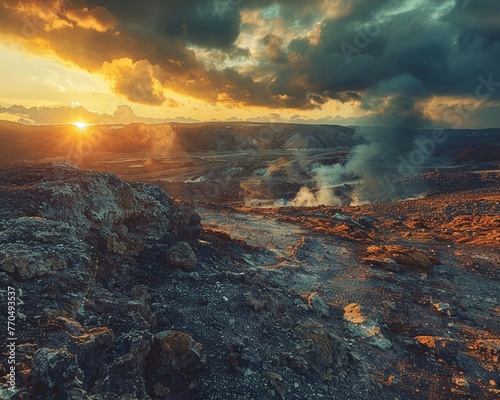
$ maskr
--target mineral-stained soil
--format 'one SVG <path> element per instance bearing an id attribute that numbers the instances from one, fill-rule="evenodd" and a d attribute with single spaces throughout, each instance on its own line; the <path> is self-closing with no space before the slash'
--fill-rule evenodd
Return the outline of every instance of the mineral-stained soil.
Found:
<path id="1" fill-rule="evenodd" d="M 17 399 L 402 399 L 499 399 L 500 307 L 499 297 L 500 267 L 500 193 L 495 172 L 433 171 L 417 177 L 426 183 L 427 195 L 421 199 L 350 207 L 249 207 L 242 197 L 241 182 L 228 178 L 225 189 L 217 188 L 217 203 L 209 190 L 210 180 L 192 184 L 170 185 L 179 196 L 197 201 L 197 213 L 190 204 L 175 200 L 156 186 L 123 182 L 112 174 L 81 170 L 70 164 L 47 164 L 0 169 L 0 277 L 2 290 L 10 286 L 18 291 L 17 348 Z M 0 373 L 5 376 L 8 366 L 3 356 Z M 6 326 L 6 312 L 0 313 L 0 325 Z M 0 397 L 7 399 L 10 393 L 4 389 Z M 6 344 L 5 329 L 0 338 Z M 205 191 L 207 197 L 194 196 Z"/>
<path id="2" fill-rule="evenodd" d="M 497 172 L 483 173 L 459 172 L 432 172 L 421 175 L 421 180 L 425 182 L 429 193 L 425 198 L 382 204 L 369 204 L 353 207 L 305 207 L 261 208 L 239 207 L 242 211 L 267 215 L 279 216 L 280 220 L 306 226 L 312 231 L 361 242 L 396 242 L 401 239 L 426 243 L 441 243 L 446 242 L 482 245 L 498 248 L 500 241 L 500 190 L 498 186 L 500 176 Z"/>
<path id="3" fill-rule="evenodd" d="M 316 295 L 325 300 L 331 311 L 328 320 L 337 317 L 347 331 L 343 336 L 355 342 L 355 348 L 370 376 L 384 387 L 384 398 L 426 399 L 479 398 L 495 399 L 499 397 L 500 303 L 499 298 L 500 266 L 500 191 L 492 176 L 479 176 L 477 184 L 443 189 L 445 182 L 467 182 L 472 173 L 435 173 L 427 175 L 442 189 L 425 198 L 384 204 L 370 204 L 353 207 L 279 207 L 251 208 L 246 206 L 234 207 L 232 216 L 221 217 L 220 206 L 204 209 L 204 222 L 228 230 L 233 226 L 233 236 L 271 248 L 278 256 L 277 266 L 270 263 L 269 268 L 278 269 L 291 287 L 301 295 L 303 302 L 311 306 L 311 296 Z M 269 231 L 270 235 L 252 233 L 256 229 L 251 223 L 256 223 L 262 233 Z M 279 252 L 289 244 L 288 252 Z"/>

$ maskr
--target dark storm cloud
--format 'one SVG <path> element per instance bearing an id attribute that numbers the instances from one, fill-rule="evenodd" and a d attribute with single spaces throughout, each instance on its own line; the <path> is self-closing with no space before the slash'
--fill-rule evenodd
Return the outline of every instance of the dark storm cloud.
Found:
<path id="1" fill-rule="evenodd" d="M 122 0 L 77 0 L 70 2 L 60 0 L 71 13 L 55 13 L 59 19 L 45 15 L 42 19 L 45 25 L 38 27 L 37 33 L 59 57 L 91 71 L 102 72 L 103 64 L 115 90 L 133 101 L 159 105 L 165 97 L 158 83 L 166 89 L 203 99 L 212 103 L 219 101 L 240 106 L 253 105 L 276 108 L 313 109 L 332 99 L 342 102 L 357 102 L 366 109 L 376 112 L 386 104 L 375 98 L 385 96 L 390 101 L 403 92 L 403 97 L 422 101 L 435 95 L 474 97 L 480 77 L 490 81 L 489 103 L 500 99 L 500 50 L 500 8 L 497 0 L 440 0 L 413 2 L 398 0 L 311 0 L 212 0 Z M 41 2 L 33 0 L 20 3 L 14 0 L 6 0 L 0 7 L 0 33 L 15 38 L 20 37 L 23 21 L 31 18 L 25 9 L 39 7 Z M 241 17 L 245 11 L 262 11 L 259 18 L 282 19 L 283 30 L 251 32 Z M 242 33 L 256 35 L 261 50 L 257 55 L 235 45 Z M 239 69 L 237 62 L 229 69 L 216 64 L 217 57 L 221 62 L 255 56 L 251 68 Z M 141 98 L 130 82 L 138 82 L 145 94 Z M 287 31 L 292 28 L 301 31 L 292 39 Z M 211 52 L 212 58 L 203 59 L 201 50 Z M 315 28 L 315 40 L 305 34 Z M 35 46 L 37 42 L 25 42 L 28 47 Z"/>
<path id="2" fill-rule="evenodd" d="M 486 0 L 471 2 L 460 0 L 446 15 L 436 18 L 438 7 L 447 3 L 436 1 L 406 12 L 396 12 L 397 8 L 389 8 L 389 4 L 405 4 L 397 1 L 353 1 L 349 14 L 338 18 L 326 20 L 321 30 L 321 41 L 317 46 L 302 40 L 293 41 L 289 47 L 311 61 L 298 76 L 307 77 L 308 89 L 332 98 L 338 98 L 340 92 L 364 92 L 374 88 L 382 81 L 391 80 L 403 74 L 409 74 L 421 84 L 425 96 L 437 95 L 474 96 L 479 78 L 500 71 L 500 42 L 498 37 L 499 25 L 491 22 L 500 20 L 500 8 L 496 2 Z M 279 71 L 275 86 L 281 80 L 288 81 L 291 71 Z M 346 44 L 354 49 L 347 58 L 341 47 Z M 500 98 L 500 90 L 495 90 L 488 99 L 493 100 Z M 393 12 L 387 17 L 379 16 L 382 11 Z M 405 89 L 392 86 L 393 93 Z M 500 82 L 500 74 L 495 79 Z M 479 24 L 483 19 L 486 24 Z"/>
<path id="3" fill-rule="evenodd" d="M 500 37 L 499 10 L 500 6 L 498 1 L 494 0 L 472 1 L 474 0 L 456 0 L 453 8 L 446 19 L 458 29 L 460 33 L 458 36 L 460 44 L 464 46 L 470 45 L 478 38 L 486 45 L 497 43 L 500 41 Z"/>
<path id="4" fill-rule="evenodd" d="M 227 6 L 221 14 L 219 1 L 191 0 L 180 1 L 176 0 L 123 1 L 103 0 L 92 0 L 85 3 L 94 6 L 104 6 L 121 21 L 121 27 L 126 30 L 141 31 L 169 38 L 183 39 L 194 45 L 213 48 L 229 48 L 239 36 L 240 30 L 240 14 L 238 8 Z"/>
<path id="5" fill-rule="evenodd" d="M 274 62 L 279 63 L 283 63 L 287 61 L 287 56 L 283 49 L 283 39 L 276 35 L 272 34 L 268 34 L 261 39 L 261 43 L 266 47 L 266 54 L 269 59 Z"/>

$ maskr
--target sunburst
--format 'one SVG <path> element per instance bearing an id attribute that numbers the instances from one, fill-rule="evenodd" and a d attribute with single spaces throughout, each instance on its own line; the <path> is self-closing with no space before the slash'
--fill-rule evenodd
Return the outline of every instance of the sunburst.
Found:
<path id="1" fill-rule="evenodd" d="M 84 122 L 79 121 L 75 122 L 72 122 L 72 126 L 73 125 L 79 129 L 82 130 L 86 129 L 89 125 L 86 123 Z"/>

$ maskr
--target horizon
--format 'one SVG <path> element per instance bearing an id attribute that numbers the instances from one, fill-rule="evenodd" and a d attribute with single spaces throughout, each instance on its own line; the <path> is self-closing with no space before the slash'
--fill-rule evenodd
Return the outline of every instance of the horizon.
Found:
<path id="1" fill-rule="evenodd" d="M 33 127 L 66 126 L 82 124 L 82 128 L 94 126 L 114 126 L 119 125 L 123 126 L 136 125 L 162 125 L 177 124 L 182 125 L 211 124 L 250 124 L 277 125 L 281 124 L 286 125 L 323 126 L 337 126 L 354 129 L 363 128 L 386 129 L 394 128 L 390 126 L 372 125 L 344 125 L 333 123 L 323 123 L 303 121 L 299 122 L 293 121 L 265 121 L 253 119 L 245 120 L 212 120 L 204 121 L 193 119 L 187 122 L 188 118 L 181 117 L 177 117 L 161 122 L 133 122 L 125 123 L 113 122 L 91 123 L 87 123 L 79 121 L 75 121 L 57 124 L 30 124 L 22 122 L 3 119 L 0 118 L 0 122 L 6 122 Z M 442 127 L 423 128 L 417 129 L 407 126 L 401 126 L 397 129 L 424 131 L 441 130 L 476 131 L 495 130 L 500 128 L 492 126 L 481 128 L 464 128 Z"/>

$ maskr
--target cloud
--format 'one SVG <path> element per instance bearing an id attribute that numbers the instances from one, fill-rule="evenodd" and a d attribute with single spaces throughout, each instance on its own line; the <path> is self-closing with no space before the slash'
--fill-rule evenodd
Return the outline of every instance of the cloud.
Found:
<path id="1" fill-rule="evenodd" d="M 130 106 L 126 105 L 121 105 L 117 107 L 113 114 L 90 111 L 83 106 L 33 107 L 28 108 L 23 106 L 14 105 L 10 107 L 4 107 L 0 106 L 0 119 L 16 120 L 21 123 L 27 124 L 48 125 L 56 125 L 74 122 L 75 121 L 83 121 L 90 124 L 115 124 L 146 123 L 153 124 L 173 122 L 201 122 L 195 119 L 182 117 L 170 118 L 150 118 L 138 116 Z"/>
<path id="2" fill-rule="evenodd" d="M 459 44 L 464 47 L 471 46 L 487 46 L 497 44 L 500 40 L 500 30 L 498 22 L 499 11 L 498 2 L 494 0 L 481 0 L 477 1 L 465 0 L 456 0 L 453 7 L 445 19 L 457 28 L 459 33 L 458 38 Z M 479 37 L 480 43 L 475 42 Z"/>
<path id="3" fill-rule="evenodd" d="M 114 30 L 117 20 L 103 7 L 97 7 L 90 10 L 88 8 L 69 10 L 67 10 L 66 15 L 69 20 L 84 28 L 89 29 L 93 29 L 100 32 L 105 32 L 109 30 Z"/>
<path id="4" fill-rule="evenodd" d="M 0 114 L 5 114 L 14 115 L 19 117 L 19 122 L 37 124 L 53 124 L 70 123 L 74 121 L 84 121 L 88 123 L 97 123 L 99 120 L 99 113 L 94 113 L 81 106 L 73 107 L 68 106 L 54 107 L 33 107 L 29 108 L 15 105 L 7 108 L 3 107 L 0 108 Z"/>
<path id="5" fill-rule="evenodd" d="M 479 129 L 498 127 L 500 122 L 498 115 L 498 109 L 500 102 L 486 105 L 466 99 L 460 101 L 446 98 L 442 102 L 437 100 L 427 104 L 425 108 L 433 110 L 432 122 L 417 103 L 405 114 L 396 107 L 403 95 L 399 95 L 387 102 L 393 110 L 391 124 L 394 126 L 403 125 L 415 118 L 422 129 L 434 127 L 444 128 Z M 119 105 L 112 114 L 89 111 L 83 106 L 37 107 L 27 107 L 16 105 L 9 107 L 0 107 L 0 119 L 15 121 L 26 124 L 62 124 L 80 120 L 90 123 L 101 124 L 114 124 L 147 123 L 155 124 L 173 122 L 201 122 L 192 118 L 180 116 L 173 118 L 154 118 L 137 115 L 130 105 Z M 388 115 L 370 110 L 365 113 L 351 117 L 335 116 L 327 115 L 316 119 L 303 114 L 294 114 L 287 118 L 277 113 L 271 113 L 247 118 L 231 117 L 224 120 L 228 122 L 241 121 L 309 124 L 376 127 L 388 125 Z M 169 108 L 176 108 L 180 106 L 172 100 L 167 100 L 165 106 Z M 215 117 L 213 118 L 222 122 L 223 119 Z"/>
<path id="6" fill-rule="evenodd" d="M 500 69 L 500 9 L 496 0 L 445 0 L 405 2 L 401 0 L 310 0 L 245 0 L 241 2 L 222 1 L 226 6 L 222 15 L 219 1 L 191 0 L 148 0 L 144 1 L 82 0 L 77 3 L 59 0 L 49 2 L 6 0 L 0 4 L 0 35 L 17 41 L 38 54 L 54 54 L 62 60 L 92 72 L 105 74 L 114 90 L 134 102 L 157 105 L 165 102 L 165 92 L 171 91 L 203 100 L 210 104 L 222 103 L 236 108 L 257 107 L 316 110 L 328 102 L 354 102 L 372 114 L 383 113 L 383 105 L 393 103 L 399 92 L 405 91 L 407 97 L 424 104 L 434 97 L 473 98 L 479 77 L 492 75 L 496 83 L 500 78 L 496 74 Z M 500 100 L 500 88 L 490 93 L 486 107 Z M 406 92 L 408 81 L 403 77 L 410 77 L 415 92 Z M 346 44 L 351 51 L 346 58 Z"/>
<path id="7" fill-rule="evenodd" d="M 129 100 L 138 103 L 153 105 L 160 105 L 164 103 L 166 99 L 162 85 L 155 75 L 155 69 L 158 70 L 158 67 L 153 67 L 148 60 L 142 60 L 135 62 L 128 58 L 114 59 L 111 63 L 104 62 L 102 70 L 107 79 L 111 81 L 115 92 L 123 95 Z"/>
<path id="8" fill-rule="evenodd" d="M 443 17 L 435 19 L 436 8 L 444 1 L 423 4 L 413 9 L 401 12 L 400 7 L 388 8 L 389 1 L 355 1 L 352 5 L 349 13 L 337 18 L 324 20 L 321 32 L 321 42 L 315 46 L 310 45 L 302 51 L 303 55 L 311 60 L 311 67 L 306 72 L 310 86 L 319 93 L 326 91 L 335 94 L 346 91 L 362 93 L 377 86 L 380 81 L 391 79 L 405 73 L 411 75 L 422 84 L 429 96 L 448 94 L 473 96 L 478 76 L 487 74 L 500 69 L 500 43 L 491 32 L 484 32 L 477 29 L 465 32 L 464 25 L 449 21 L 456 12 L 455 8 Z M 496 42 L 483 47 L 464 47 L 453 40 L 464 34 L 481 43 L 491 40 Z M 342 44 L 347 44 L 355 48 L 350 60 L 346 59 L 342 49 Z M 491 9 L 490 12 L 498 18 L 500 11 Z M 400 89 L 395 85 L 392 92 L 396 92 Z M 461 19 L 470 18 L 464 14 Z M 474 21 L 476 17 L 472 15 L 470 20 Z M 472 7 L 466 9 L 473 13 Z"/>
<path id="9" fill-rule="evenodd" d="M 271 60 L 276 63 L 282 63 L 286 62 L 287 58 L 286 54 L 283 50 L 283 39 L 276 35 L 272 34 L 268 34 L 261 39 L 261 43 L 266 46 L 266 56 Z"/>
<path id="10" fill-rule="evenodd" d="M 17 26 L 22 34 L 25 37 L 34 35 L 40 31 L 50 31 L 72 26 L 72 24 L 64 18 L 64 12 L 66 8 L 65 4 L 66 0 L 53 0 L 48 2 L 44 2 L 33 0 L 28 0 L 23 2 L 12 0 L 5 0 L 2 5 L 3 10 L 4 28 L 10 28 Z"/>

